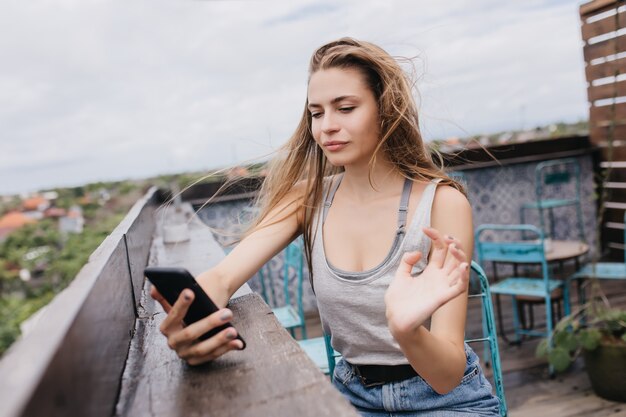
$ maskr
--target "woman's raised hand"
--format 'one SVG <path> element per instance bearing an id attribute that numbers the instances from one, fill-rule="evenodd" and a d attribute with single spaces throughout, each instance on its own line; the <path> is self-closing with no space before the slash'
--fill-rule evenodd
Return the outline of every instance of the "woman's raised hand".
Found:
<path id="1" fill-rule="evenodd" d="M 440 232 L 432 228 L 424 228 L 424 232 L 432 241 L 431 258 L 426 267 L 418 276 L 411 276 L 412 267 L 424 256 L 419 252 L 411 252 L 405 253 L 393 280 L 385 293 L 386 313 L 389 328 L 392 334 L 397 339 L 414 331 L 420 326 L 441 306 L 466 291 L 469 279 L 469 267 L 466 256 L 459 241 L 449 236 L 443 237 Z"/>
<path id="2" fill-rule="evenodd" d="M 237 332 L 234 327 L 226 328 L 214 336 L 205 340 L 198 340 L 198 338 L 215 327 L 228 323 L 232 320 L 232 313 L 229 309 L 224 308 L 188 326 L 184 326 L 183 319 L 194 298 L 194 293 L 190 290 L 186 290 L 181 293 L 175 304 L 171 306 L 153 286 L 150 295 L 161 304 L 167 315 L 160 327 L 160 331 L 167 339 L 168 346 L 176 352 L 178 356 L 190 365 L 196 365 L 213 360 L 231 350 L 238 350 L 243 348 L 243 344 L 240 340 L 236 340 Z"/>

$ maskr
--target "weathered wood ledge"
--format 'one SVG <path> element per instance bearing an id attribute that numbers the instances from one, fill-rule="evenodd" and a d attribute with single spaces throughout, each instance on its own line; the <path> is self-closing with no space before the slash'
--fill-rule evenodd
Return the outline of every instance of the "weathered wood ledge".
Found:
<path id="1" fill-rule="evenodd" d="M 189 216 L 191 209 L 183 204 L 182 211 L 163 207 L 157 189 L 152 189 L 133 208 L 122 222 L 94 253 L 71 285 L 50 303 L 30 332 L 19 340 L 0 361 L 0 416 L 300 416 L 357 416 L 356 412 L 336 390 L 277 321 L 264 301 L 246 286 L 237 292 L 229 304 L 234 313 L 234 323 L 249 345 L 244 351 L 229 353 L 212 363 L 196 367 L 189 367 L 169 349 L 158 328 L 165 314 L 149 296 L 142 269 L 147 265 L 182 266 L 196 274 L 218 262 L 224 255 L 207 227 L 197 219 Z M 163 243 L 163 227 L 182 219 L 188 223 L 190 240 L 177 243 Z"/>

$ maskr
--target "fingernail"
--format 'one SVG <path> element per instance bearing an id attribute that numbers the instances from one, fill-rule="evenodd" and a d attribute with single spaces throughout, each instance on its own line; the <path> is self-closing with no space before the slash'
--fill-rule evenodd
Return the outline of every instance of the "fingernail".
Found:
<path id="1" fill-rule="evenodd" d="M 446 235 L 446 238 L 450 240 L 454 240 L 454 237 L 450 235 Z"/>
<path id="2" fill-rule="evenodd" d="M 232 340 L 233 339 L 236 337 L 236 333 L 234 329 L 229 329 L 226 334 L 227 338 Z"/>
<path id="3" fill-rule="evenodd" d="M 186 301 L 190 301 L 191 300 L 191 296 L 189 292 L 187 291 L 185 291 L 183 295 L 183 296 Z"/>
<path id="4" fill-rule="evenodd" d="M 466 270 L 470 269 L 469 268 L 469 265 L 466 263 L 463 268 Z"/>
<path id="5" fill-rule="evenodd" d="M 222 321 L 226 321 L 232 318 L 232 312 L 229 310 L 225 310 L 221 313 L 220 318 Z"/>
<path id="6" fill-rule="evenodd" d="M 457 243 L 453 244 L 453 247 L 458 250 L 459 248 L 457 244 L 455 244 Z"/>

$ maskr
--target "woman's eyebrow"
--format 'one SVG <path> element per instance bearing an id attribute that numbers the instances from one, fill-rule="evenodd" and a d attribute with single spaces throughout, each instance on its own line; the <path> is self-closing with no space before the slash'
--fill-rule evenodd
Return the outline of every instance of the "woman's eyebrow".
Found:
<path id="1" fill-rule="evenodd" d="M 343 95 L 335 98 L 331 100 L 331 104 L 335 104 L 344 100 L 349 99 L 358 99 L 358 96 L 354 95 Z M 317 108 L 322 107 L 320 104 L 314 103 L 309 103 L 307 107 L 310 108 Z"/>

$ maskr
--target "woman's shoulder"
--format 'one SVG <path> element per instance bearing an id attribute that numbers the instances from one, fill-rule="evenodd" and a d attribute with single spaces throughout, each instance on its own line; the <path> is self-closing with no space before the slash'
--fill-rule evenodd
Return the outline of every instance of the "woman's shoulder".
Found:
<path id="1" fill-rule="evenodd" d="M 467 209 L 471 211 L 470 203 L 467 198 L 462 192 L 450 185 L 447 184 L 437 185 L 433 203 L 434 209 L 441 208 L 446 211 L 450 210 Z"/>

